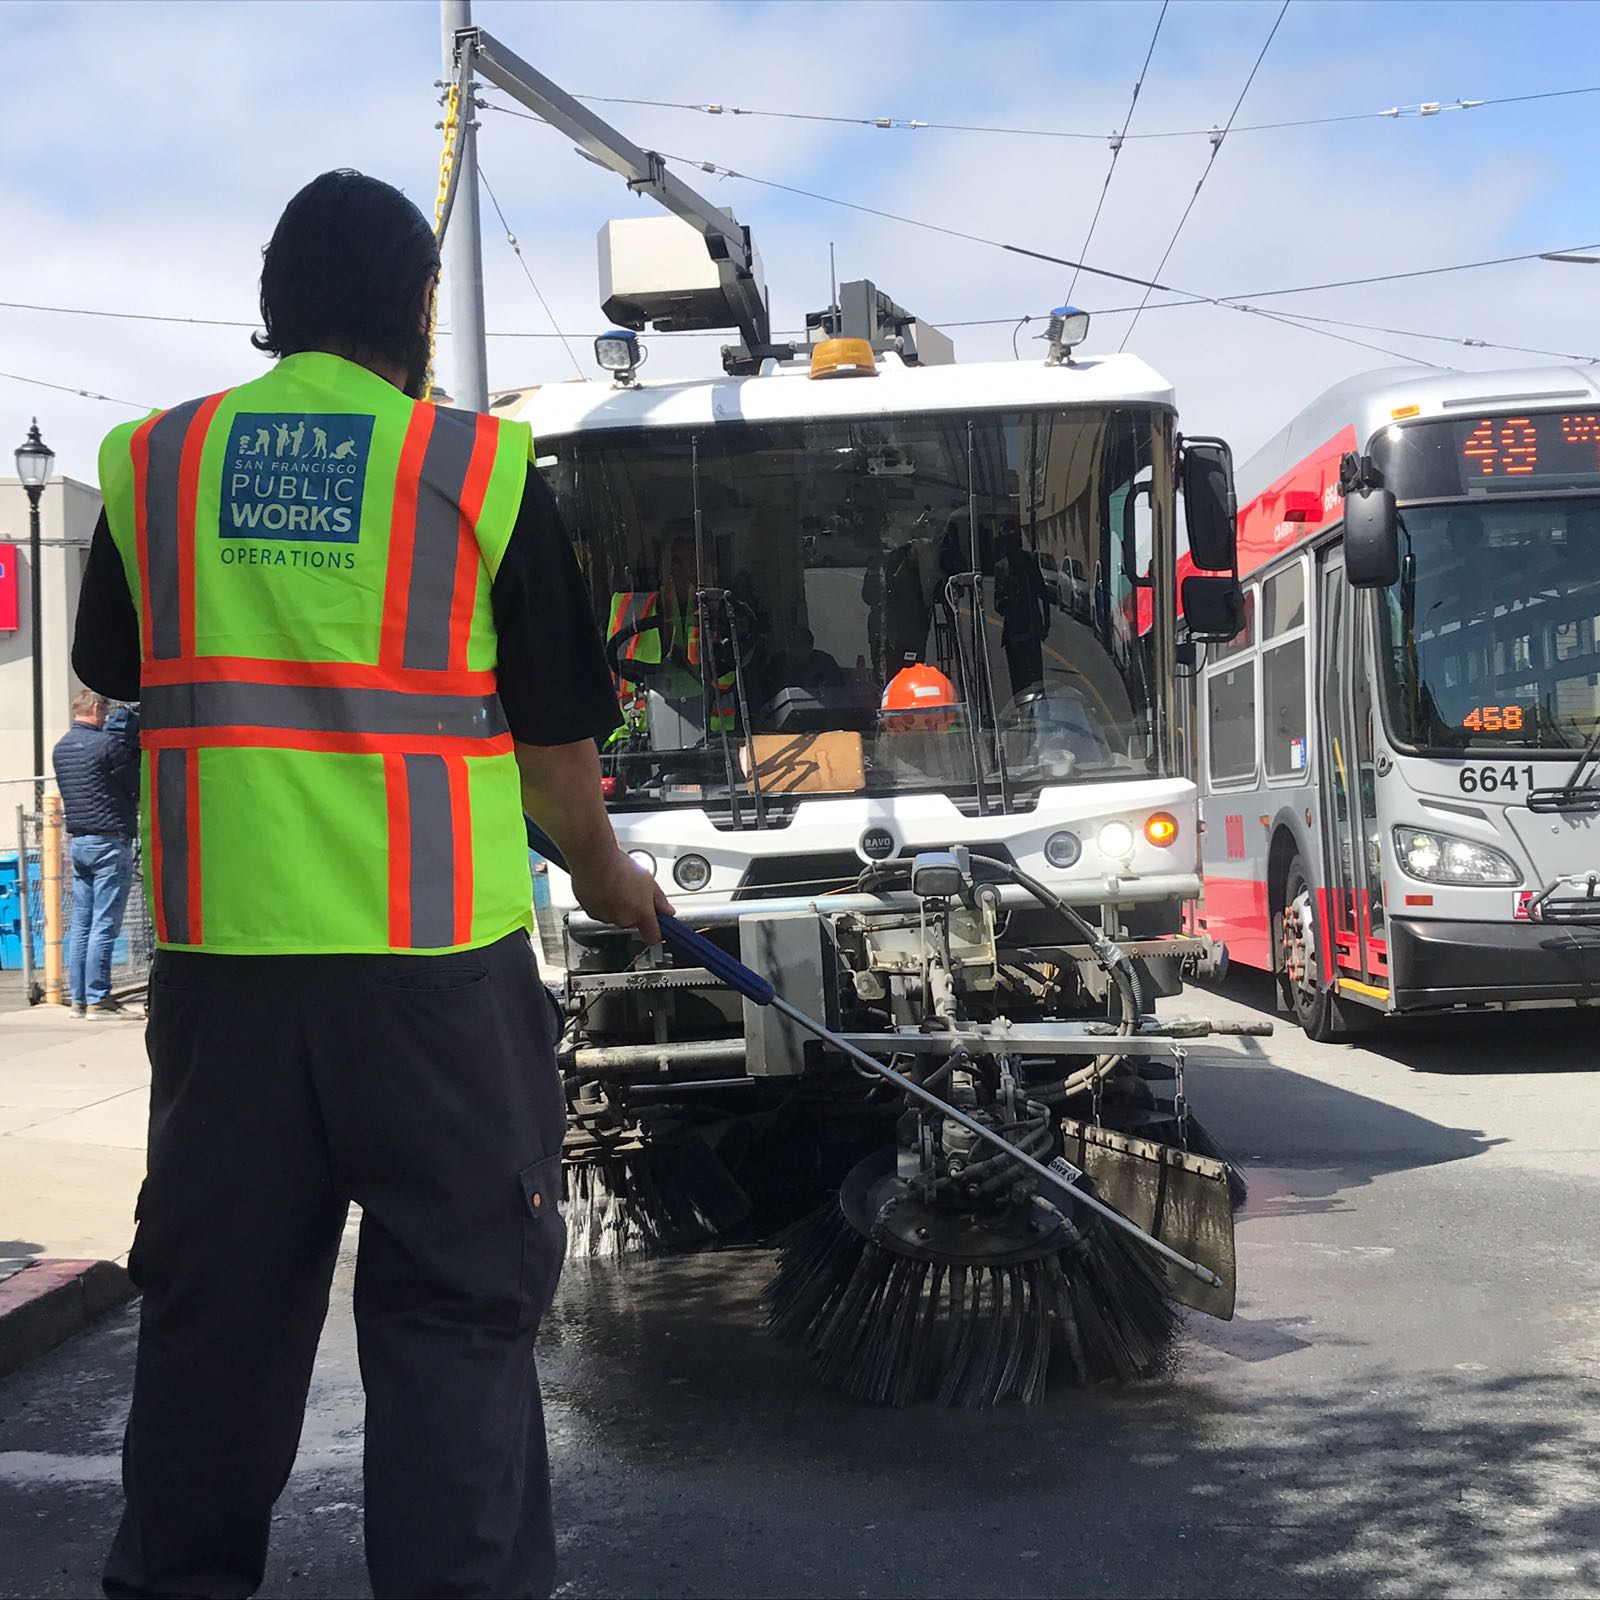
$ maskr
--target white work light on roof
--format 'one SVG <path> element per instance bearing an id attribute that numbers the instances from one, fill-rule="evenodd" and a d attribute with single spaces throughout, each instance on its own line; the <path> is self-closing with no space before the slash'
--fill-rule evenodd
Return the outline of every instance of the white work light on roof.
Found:
<path id="1" fill-rule="evenodd" d="M 617 383 L 626 386 L 636 381 L 634 375 L 644 356 L 637 334 L 629 330 L 613 329 L 596 338 L 594 346 L 596 359 L 601 368 L 612 373 Z"/>
<path id="2" fill-rule="evenodd" d="M 1060 306 L 1051 311 L 1045 335 L 1050 347 L 1045 362 L 1050 365 L 1057 365 L 1070 358 L 1072 349 L 1086 340 L 1090 321 L 1089 313 L 1070 306 Z"/>

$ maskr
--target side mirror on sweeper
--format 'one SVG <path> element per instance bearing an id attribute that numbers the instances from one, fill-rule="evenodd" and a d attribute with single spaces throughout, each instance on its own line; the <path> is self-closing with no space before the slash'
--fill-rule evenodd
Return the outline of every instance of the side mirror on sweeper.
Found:
<path id="1" fill-rule="evenodd" d="M 1185 576 L 1182 586 L 1182 610 L 1189 638 L 1202 642 L 1224 643 L 1233 639 L 1245 627 L 1246 617 L 1243 590 L 1238 580 L 1230 575 L 1196 575 Z"/>
<path id="2" fill-rule="evenodd" d="M 1179 476 L 1184 501 L 1185 521 L 1190 553 L 1197 568 L 1204 572 L 1233 572 L 1237 560 L 1237 508 L 1231 451 L 1223 440 L 1185 438 L 1180 443 Z"/>

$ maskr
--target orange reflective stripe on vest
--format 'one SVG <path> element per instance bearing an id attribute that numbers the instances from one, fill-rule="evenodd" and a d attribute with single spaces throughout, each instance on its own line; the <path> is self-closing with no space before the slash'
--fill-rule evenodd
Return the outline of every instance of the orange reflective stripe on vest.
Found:
<path id="1" fill-rule="evenodd" d="M 381 660 L 385 665 L 422 670 L 464 669 L 480 552 L 471 531 L 483 504 L 497 443 L 496 420 L 486 415 L 470 419 L 426 405 L 416 407 L 402 452 L 395 500 Z"/>
<path id="2" fill-rule="evenodd" d="M 471 835 L 458 819 L 466 816 L 466 769 L 460 757 L 407 752 L 385 755 L 385 781 L 390 831 L 389 875 L 390 941 L 396 947 L 438 948 L 466 943 L 472 920 Z"/>

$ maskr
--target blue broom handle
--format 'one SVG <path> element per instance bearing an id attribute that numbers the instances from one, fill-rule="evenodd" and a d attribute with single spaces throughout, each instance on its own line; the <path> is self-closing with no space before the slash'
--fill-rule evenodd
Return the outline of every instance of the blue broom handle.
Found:
<path id="1" fill-rule="evenodd" d="M 673 915 L 661 914 L 658 921 L 664 940 L 676 954 L 704 967 L 722 982 L 756 1004 L 765 1007 L 772 1002 L 775 992 L 772 983 Z M 524 817 L 529 847 L 565 871 L 567 864 L 557 844 L 542 827 L 530 818 Z"/>

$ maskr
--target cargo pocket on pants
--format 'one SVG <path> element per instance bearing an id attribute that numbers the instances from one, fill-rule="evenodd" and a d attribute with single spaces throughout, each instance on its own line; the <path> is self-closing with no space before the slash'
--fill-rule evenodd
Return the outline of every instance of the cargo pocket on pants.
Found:
<path id="1" fill-rule="evenodd" d="M 520 1299 L 518 1326 L 521 1332 L 537 1325 L 552 1303 L 566 1251 L 566 1226 L 560 1212 L 561 1184 L 561 1157 L 558 1153 L 524 1168 L 518 1175 L 523 1211 L 523 1236 Z"/>

